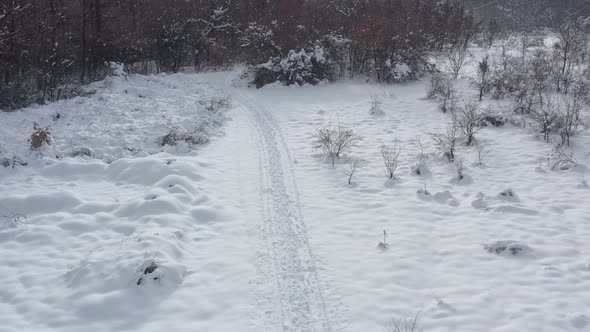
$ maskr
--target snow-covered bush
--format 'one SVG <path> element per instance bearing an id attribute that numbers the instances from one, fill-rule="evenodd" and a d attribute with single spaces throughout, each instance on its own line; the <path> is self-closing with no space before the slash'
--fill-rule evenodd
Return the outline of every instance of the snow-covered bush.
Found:
<path id="1" fill-rule="evenodd" d="M 391 59 L 387 59 L 385 63 L 385 67 L 387 71 L 385 82 L 390 83 L 402 83 L 411 80 L 416 79 L 416 73 L 408 64 L 401 62 L 397 62 Z"/>
<path id="2" fill-rule="evenodd" d="M 352 40 L 350 38 L 346 38 L 341 35 L 335 34 L 328 34 L 323 37 L 321 43 L 325 53 L 329 55 L 327 58 L 331 65 L 331 69 L 333 73 L 333 79 L 339 79 L 344 78 L 350 74 L 350 57 Z"/>
<path id="3" fill-rule="evenodd" d="M 567 170 L 575 167 L 578 165 L 578 161 L 574 156 L 573 150 L 566 149 L 562 146 L 556 146 L 553 150 L 548 156 L 548 161 L 550 169 L 554 171 L 559 170 Z"/>
<path id="4" fill-rule="evenodd" d="M 185 142 L 194 145 L 209 143 L 210 136 L 214 135 L 219 127 L 221 127 L 225 119 L 225 112 L 229 109 L 230 105 L 229 101 L 225 98 L 212 98 L 207 100 L 200 100 L 199 103 L 202 107 L 202 111 L 194 123 L 188 128 L 172 123 L 168 123 L 169 130 L 165 135 L 161 137 L 159 142 L 161 146 L 165 146 L 169 145 L 173 146 L 180 142 Z"/>
<path id="5" fill-rule="evenodd" d="M 282 59 L 277 57 L 270 59 L 267 63 L 256 66 L 253 84 L 258 88 L 275 82 L 279 82 L 284 85 L 301 85 L 308 84 L 315 85 L 323 81 L 332 80 L 332 69 L 330 64 L 326 59 L 323 47 L 317 46 L 313 48 L 303 49 L 298 52 L 291 50 L 286 58 Z"/>

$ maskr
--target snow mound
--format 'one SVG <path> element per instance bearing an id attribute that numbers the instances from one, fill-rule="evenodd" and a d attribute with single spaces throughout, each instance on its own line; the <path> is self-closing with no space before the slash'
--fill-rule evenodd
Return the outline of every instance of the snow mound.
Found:
<path id="1" fill-rule="evenodd" d="M 523 255 L 531 252 L 533 250 L 526 245 L 515 241 L 509 240 L 504 241 L 498 241 L 488 244 L 484 245 L 484 247 L 488 252 L 506 256 L 514 256 Z"/>

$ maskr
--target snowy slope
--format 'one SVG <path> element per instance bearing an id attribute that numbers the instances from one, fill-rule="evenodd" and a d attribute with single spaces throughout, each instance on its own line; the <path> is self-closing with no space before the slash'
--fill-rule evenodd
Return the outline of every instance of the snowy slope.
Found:
<path id="1" fill-rule="evenodd" d="M 419 325 L 428 331 L 590 331 L 590 247 L 586 239 L 590 236 L 588 188 L 584 183 L 584 165 L 590 162 L 588 133 L 576 138 L 576 154 L 581 164 L 578 168 L 562 172 L 547 171 L 545 157 L 553 149 L 531 130 L 508 126 L 501 128 L 486 128 L 477 135 L 489 151 L 484 167 L 472 166 L 477 161 L 475 148 L 459 147 L 458 157 L 465 163 L 465 179 L 457 182 L 454 166 L 436 155 L 426 132 L 444 132 L 449 117 L 438 111 L 436 104 L 424 100 L 424 83 L 413 83 L 402 86 L 384 87 L 348 84 L 308 89 L 263 89 L 253 93 L 253 97 L 274 114 L 284 130 L 286 140 L 292 151 L 297 182 L 301 190 L 304 214 L 326 289 L 327 308 L 340 308 L 336 319 L 349 331 L 380 331 L 391 319 L 412 318 L 419 312 Z M 333 168 L 313 147 L 312 138 L 315 130 L 338 123 L 352 128 L 364 138 L 348 156 L 359 156 L 366 163 L 354 177 L 352 186 L 347 185 L 347 165 L 341 164 Z M 380 153 L 381 144 L 390 144 L 395 140 L 403 146 L 397 180 L 387 180 Z M 410 173 L 420 151 L 413 145 L 419 136 L 425 145 L 429 172 L 421 177 Z M 487 243 L 502 248 L 502 241 L 514 241 L 526 250 L 515 256 L 505 252 L 498 255 L 485 249 Z M 380 95 L 384 116 L 370 115 L 370 98 L 375 95 Z M 387 230 L 389 250 L 383 251 L 377 249 L 383 230 Z M 500 194 L 510 187 L 518 197 L 506 197 Z M 418 191 L 425 187 L 431 194 L 426 196 Z"/>
<path id="2" fill-rule="evenodd" d="M 0 169 L 0 263 L 0 318 L 6 331 L 347 331 L 382 331 L 392 319 L 412 318 L 419 312 L 418 325 L 426 331 L 590 331 L 590 235 L 588 187 L 583 185 L 584 165 L 590 164 L 589 133 L 574 138 L 579 167 L 565 171 L 548 171 L 545 158 L 552 148 L 530 128 L 505 127 L 483 129 L 477 136 L 489 149 L 484 166 L 474 166 L 476 150 L 460 146 L 458 156 L 465 161 L 465 180 L 456 180 L 454 167 L 436 154 L 426 133 L 443 131 L 449 118 L 425 98 L 424 82 L 384 87 L 351 82 L 310 88 L 270 87 L 258 90 L 229 86 L 234 73 L 117 78 L 99 84 L 94 95 L 0 116 L 1 151 L 3 156 L 19 155 L 29 166 Z M 336 123 L 353 128 L 363 139 L 345 157 L 359 156 L 365 162 L 348 186 L 346 157 L 334 167 L 313 148 L 312 137 L 317 129 Z M 162 148 L 157 142 L 171 127 L 200 128 L 212 142 L 202 146 L 183 144 Z M 387 180 L 379 148 L 396 140 L 403 148 L 397 180 Z M 40 155 L 29 151 L 28 139 L 34 122 L 51 127 L 54 143 Z M 413 143 L 419 136 L 424 144 L 429 171 L 419 176 L 410 173 L 419 152 Z M 211 117 L 208 102 L 230 97 L 232 107 Z M 66 157 L 73 147 L 89 147 L 93 156 Z M 383 115 L 370 114 L 370 97 L 379 96 Z M 509 245 L 501 241 L 516 241 L 510 246 L 523 249 L 516 255 L 500 250 Z M 376 248 L 386 229 L 389 250 Z M 516 194 L 513 198 L 500 194 L 510 188 Z"/>
<path id="3" fill-rule="evenodd" d="M 161 331 L 166 327 L 179 325 L 176 331 L 236 330 L 244 322 L 227 320 L 228 316 L 247 317 L 248 279 L 242 277 L 251 273 L 245 242 L 226 240 L 243 236 L 243 225 L 228 203 L 220 201 L 213 190 L 204 188 L 207 170 L 217 166 L 197 156 L 198 147 L 182 142 L 175 146 L 160 147 L 158 140 L 169 131 L 169 123 L 187 129 L 198 128 L 202 138 L 217 138 L 226 115 L 222 110 L 213 114 L 208 106 L 211 101 L 227 97 L 226 93 L 209 85 L 196 75 L 179 75 L 169 76 L 113 78 L 92 87 L 97 91 L 91 96 L 0 115 L 3 156 L 16 156 L 29 165 L 25 167 L 0 168 L 0 280 L 3 285 L 0 295 L 0 318 L 3 331 Z M 30 151 L 28 139 L 34 122 L 51 128 L 54 143 L 39 153 Z M 92 156 L 67 157 L 78 146 L 92 151 Z M 54 120 L 54 115 L 59 112 L 60 118 Z"/>

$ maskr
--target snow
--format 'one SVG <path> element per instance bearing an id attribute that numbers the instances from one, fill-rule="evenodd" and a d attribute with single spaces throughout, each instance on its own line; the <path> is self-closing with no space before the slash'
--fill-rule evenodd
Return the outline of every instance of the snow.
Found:
<path id="1" fill-rule="evenodd" d="M 464 179 L 458 181 L 455 167 L 435 152 L 427 133 L 443 133 L 449 119 L 432 100 L 425 100 L 425 81 L 385 87 L 353 82 L 302 88 L 270 86 L 258 90 L 230 86 L 235 72 L 151 76 L 116 76 L 87 88 L 94 94 L 12 113 L 0 113 L 0 156 L 16 156 L 29 165 L 0 168 L 0 284 L 0 320 L 5 331 L 160 331 L 172 328 L 179 331 L 381 331 L 394 319 L 418 317 L 418 326 L 429 332 L 474 331 L 588 331 L 590 327 L 590 233 L 588 191 L 583 165 L 590 165 L 590 136 L 587 131 L 573 138 L 580 167 L 551 172 L 545 157 L 553 149 L 531 128 L 487 126 L 476 135 L 489 151 L 483 166 L 477 166 L 476 150 L 461 142 L 456 155 L 465 162 Z M 336 124 L 353 128 L 363 139 L 334 166 L 313 148 L 312 137 L 317 129 Z M 395 141 L 403 148 L 395 181 L 387 180 L 379 147 Z M 201 146 L 185 142 L 163 148 L 158 142 L 173 127 L 201 134 L 209 143 Z M 35 122 L 51 130 L 53 142 L 39 153 L 30 151 L 28 140 Z M 425 147 L 425 173 L 414 175 L 419 151 L 415 144 L 418 136 Z M 349 186 L 346 159 L 357 156 L 363 161 Z M 378 93 L 382 115 L 371 115 L 370 100 Z M 212 105 L 231 97 L 227 111 L 211 113 Z M 67 157 L 76 148 L 87 148 L 92 156 Z"/>

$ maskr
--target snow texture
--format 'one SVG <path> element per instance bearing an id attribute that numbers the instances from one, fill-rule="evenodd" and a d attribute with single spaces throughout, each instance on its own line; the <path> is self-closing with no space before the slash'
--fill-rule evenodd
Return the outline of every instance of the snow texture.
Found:
<path id="1" fill-rule="evenodd" d="M 487 126 L 477 134 L 489 152 L 484 167 L 472 167 L 477 160 L 475 149 L 458 144 L 457 154 L 464 162 L 468 182 L 456 182 L 455 167 L 436 152 L 425 132 L 444 132 L 448 119 L 433 101 L 426 100 L 424 81 L 383 87 L 351 82 L 309 88 L 267 87 L 257 90 L 229 86 L 235 72 L 188 75 L 115 77 L 87 88 L 92 95 L 0 115 L 1 154 L 29 165 L 0 168 L 0 320 L 4 331 L 198 331 L 381 331 L 392 319 L 411 318 L 420 310 L 418 325 L 428 332 L 483 331 L 587 331 L 590 326 L 590 233 L 588 191 L 581 167 L 552 172 L 541 164 L 552 148 L 531 128 Z M 346 161 L 333 166 L 312 147 L 315 130 L 337 124 L 352 128 L 363 138 L 345 157 L 359 157 L 363 162 L 349 187 Z M 379 147 L 394 141 L 403 147 L 396 181 L 387 180 Z M 162 147 L 159 140 L 173 127 L 204 135 L 211 143 L 202 145 L 183 142 Z M 33 122 L 51 129 L 53 143 L 39 152 L 29 151 Z M 579 164 L 590 165 L 590 136 L 586 131 L 574 138 Z M 413 174 L 419 152 L 414 144 L 421 135 L 428 173 Z M 383 116 L 376 117 L 367 112 L 367 104 L 378 90 Z M 223 111 L 212 112 L 211 105 L 232 96 Z"/>

